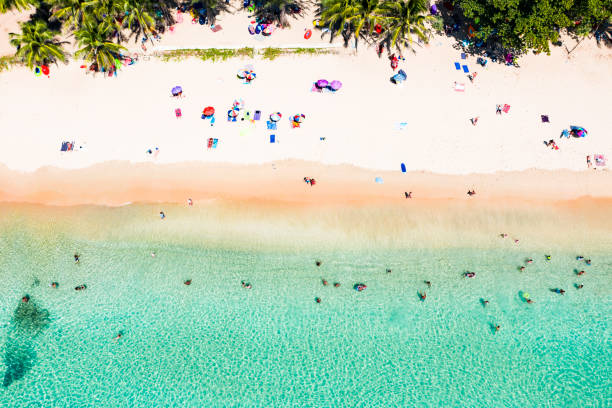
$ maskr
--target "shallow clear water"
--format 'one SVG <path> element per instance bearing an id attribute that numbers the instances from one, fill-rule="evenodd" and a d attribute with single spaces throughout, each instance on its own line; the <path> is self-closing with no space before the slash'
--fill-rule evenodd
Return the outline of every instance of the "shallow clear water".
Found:
<path id="1" fill-rule="evenodd" d="M 584 255 L 594 259 L 591 267 L 575 260 L 578 251 L 549 251 L 553 259 L 546 261 L 544 252 L 510 244 L 481 249 L 473 247 L 447 248 L 410 247 L 407 243 L 335 246 L 331 249 L 277 249 L 264 245 L 219 245 L 214 236 L 206 236 L 196 243 L 166 241 L 146 226 L 130 235 L 116 232 L 109 223 L 110 212 L 132 211 L 149 218 L 150 207 L 126 209 L 46 209 L 47 219 L 30 212 L 12 212 L 9 220 L 3 219 L 0 246 L 0 352 L 4 362 L 5 387 L 0 388 L 0 406 L 65 407 L 133 407 L 137 406 L 234 407 L 299 406 L 303 407 L 502 406 L 611 406 L 612 348 L 610 338 L 612 250 L 599 247 Z M 33 312 L 14 316 L 22 295 L 30 294 Z M 520 291 L 528 292 L 535 303 L 528 306 L 520 297 Z M 523 273 L 517 269 L 529 256 L 535 260 Z M 351 288 L 358 281 L 369 287 L 361 293 Z M 474 280 L 461 277 L 466 269 L 477 272 Z M 548 289 L 562 287 L 568 292 L 562 297 Z M 253 284 L 251 291 L 240 287 L 241 279 Z M 78 266 L 71 258 L 76 250 L 82 256 Z M 426 302 L 419 301 L 418 291 L 427 291 Z M 587 270 L 584 276 L 576 277 L 574 268 Z M 74 291 L 75 285 L 87 284 L 86 291 Z M 57 290 L 48 286 L 53 280 L 61 284 Z M 579 291 L 572 285 L 581 282 L 585 287 Z M 490 303 L 484 308 L 479 299 L 486 298 Z M 315 266 L 315 258 L 324 261 L 320 267 Z M 123 338 L 112 340 L 122 330 Z M 497 334 L 491 327 L 502 326 Z M 192 278 L 190 287 L 182 282 Z M 322 276 L 330 285 L 321 285 Z"/>

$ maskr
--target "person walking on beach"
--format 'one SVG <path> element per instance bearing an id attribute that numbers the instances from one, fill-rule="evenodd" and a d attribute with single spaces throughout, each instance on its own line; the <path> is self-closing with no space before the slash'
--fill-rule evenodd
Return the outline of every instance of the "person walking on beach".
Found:
<path id="1" fill-rule="evenodd" d="M 74 256 L 74 262 L 78 264 L 80 260 L 80 258 L 79 254 L 75 253 Z"/>
<path id="2" fill-rule="evenodd" d="M 413 193 L 411 192 L 405 192 L 405 198 L 407 199 L 412 198 L 411 194 Z"/>
<path id="3" fill-rule="evenodd" d="M 160 217 L 162 220 L 166 217 L 164 212 L 162 211 L 160 211 Z"/>
<path id="4" fill-rule="evenodd" d="M 473 117 L 475 118 L 471 118 L 470 120 L 473 126 L 477 126 L 476 125 L 479 119 L 479 117 Z"/>
<path id="5" fill-rule="evenodd" d="M 472 196 L 476 194 L 475 190 L 473 188 L 472 190 L 468 190 L 467 194 L 469 195 L 467 196 Z"/>
<path id="6" fill-rule="evenodd" d="M 193 202 L 191 198 L 188 198 L 187 202 L 188 204 L 188 206 L 193 206 Z"/>
<path id="7" fill-rule="evenodd" d="M 496 114 L 501 115 L 502 113 L 502 109 L 501 105 L 497 104 L 496 107 Z"/>

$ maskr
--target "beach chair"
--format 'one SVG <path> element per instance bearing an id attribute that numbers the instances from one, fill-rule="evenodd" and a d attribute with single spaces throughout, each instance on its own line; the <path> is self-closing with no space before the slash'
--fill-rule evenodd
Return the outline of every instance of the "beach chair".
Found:
<path id="1" fill-rule="evenodd" d="M 273 122 L 268 120 L 266 123 L 267 123 L 267 129 L 270 130 L 277 130 L 277 126 L 276 122 Z"/>
<path id="2" fill-rule="evenodd" d="M 511 106 L 507 104 L 504 104 L 503 108 L 502 109 L 503 112 L 505 113 L 509 113 L 510 108 Z"/>
<path id="3" fill-rule="evenodd" d="M 463 68 L 463 72 L 465 73 L 469 73 L 469 69 L 467 65 L 463 65 L 462 68 Z"/>
<path id="4" fill-rule="evenodd" d="M 456 62 L 454 63 L 456 70 L 461 70 L 461 64 L 459 62 Z"/>

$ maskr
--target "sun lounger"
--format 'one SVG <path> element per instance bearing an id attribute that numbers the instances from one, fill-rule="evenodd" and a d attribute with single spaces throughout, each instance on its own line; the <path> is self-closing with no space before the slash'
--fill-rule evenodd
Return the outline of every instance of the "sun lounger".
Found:
<path id="1" fill-rule="evenodd" d="M 462 68 L 463 68 L 463 72 L 465 73 L 469 73 L 469 69 L 467 65 L 463 65 Z"/>
<path id="2" fill-rule="evenodd" d="M 261 112 L 260 110 L 256 110 L 254 115 L 254 119 L 255 121 L 259 121 L 261 117 Z"/>
<path id="3" fill-rule="evenodd" d="M 459 62 L 456 62 L 454 63 L 456 70 L 461 70 L 461 64 Z"/>
<path id="4" fill-rule="evenodd" d="M 275 134 L 271 134 L 270 137 L 270 143 L 275 143 Z"/>
<path id="5" fill-rule="evenodd" d="M 268 121 L 267 122 L 267 129 L 270 130 L 277 130 L 277 126 L 276 122 Z"/>
<path id="6" fill-rule="evenodd" d="M 504 104 L 503 108 L 502 109 L 503 112 L 505 113 L 509 113 L 510 108 L 511 106 L 507 104 Z"/>

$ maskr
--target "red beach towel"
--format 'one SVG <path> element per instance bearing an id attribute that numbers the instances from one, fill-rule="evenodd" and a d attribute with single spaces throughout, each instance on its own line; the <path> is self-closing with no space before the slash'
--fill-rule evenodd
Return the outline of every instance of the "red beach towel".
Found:
<path id="1" fill-rule="evenodd" d="M 502 108 L 503 112 L 508 113 L 510 109 L 511 106 L 507 104 L 504 104 L 503 109 Z"/>

